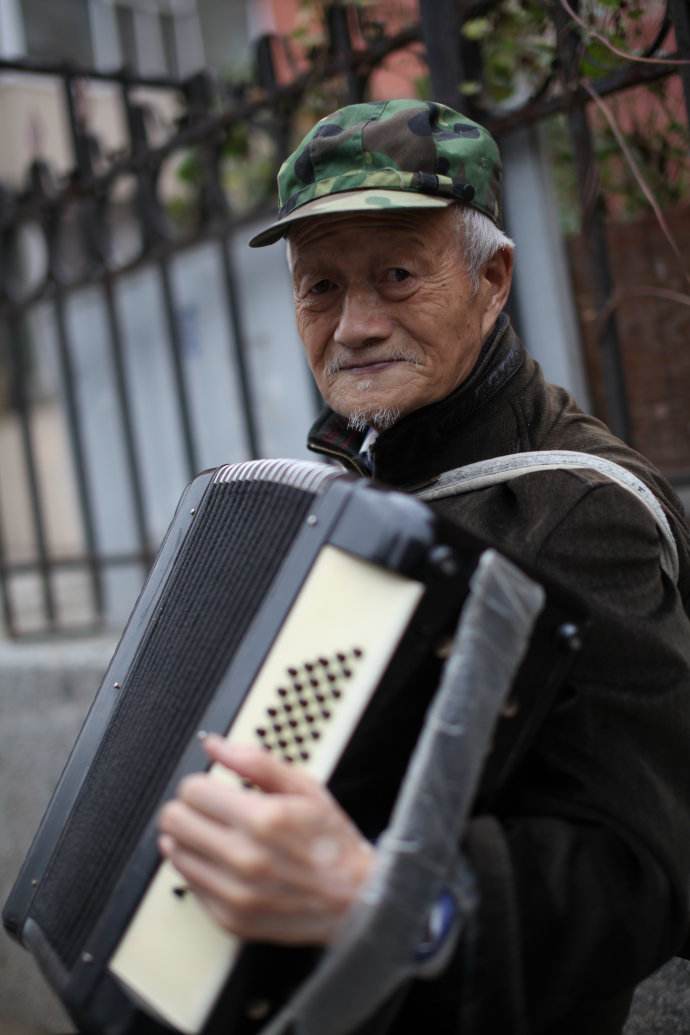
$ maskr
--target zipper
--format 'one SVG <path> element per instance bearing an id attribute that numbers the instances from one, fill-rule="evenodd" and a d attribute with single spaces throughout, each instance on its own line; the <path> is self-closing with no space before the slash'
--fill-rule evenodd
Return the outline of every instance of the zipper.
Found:
<path id="1" fill-rule="evenodd" d="M 374 478 L 373 474 L 361 467 L 351 455 L 337 450 L 327 448 L 321 445 L 314 445 L 310 444 L 311 451 L 329 456 L 346 463 L 347 466 L 354 469 L 360 476 L 368 478 Z M 421 483 L 413 485 L 398 486 L 398 491 L 414 495 L 421 491 L 434 485 L 437 481 L 439 477 L 435 476 Z"/>
<path id="2" fill-rule="evenodd" d="M 312 445 L 309 447 L 315 452 L 330 456 L 346 463 L 346 465 L 354 469 L 360 476 L 370 478 L 372 474 L 359 465 L 355 459 L 349 454 L 335 450 L 329 449 L 319 444 L 318 446 Z"/>

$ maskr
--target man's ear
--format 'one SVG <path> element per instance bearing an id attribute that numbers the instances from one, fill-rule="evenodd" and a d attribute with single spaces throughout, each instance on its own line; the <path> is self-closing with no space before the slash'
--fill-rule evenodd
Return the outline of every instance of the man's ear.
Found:
<path id="1" fill-rule="evenodd" d="M 500 313 L 505 306 L 511 288 L 513 267 L 513 248 L 500 248 L 483 268 L 480 274 L 480 281 L 479 292 L 484 304 L 482 319 L 482 336 L 485 337 L 493 327 Z"/>

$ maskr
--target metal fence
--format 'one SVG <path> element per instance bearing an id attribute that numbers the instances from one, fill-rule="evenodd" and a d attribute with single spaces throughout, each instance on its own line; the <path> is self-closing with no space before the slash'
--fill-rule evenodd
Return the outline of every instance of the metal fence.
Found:
<path id="1" fill-rule="evenodd" d="M 152 527 L 140 430 L 133 414 L 133 386 L 126 360 L 126 333 L 116 293 L 123 277 L 143 268 L 156 276 L 161 297 L 176 416 L 187 478 L 200 468 L 199 422 L 194 420 L 175 265 L 176 257 L 203 242 L 217 249 L 224 301 L 229 320 L 228 350 L 237 387 L 236 402 L 247 457 L 264 452 L 256 412 L 256 377 L 252 378 L 247 353 L 247 321 L 231 244 L 241 222 L 224 179 L 224 157 L 232 134 L 261 132 L 271 143 L 270 165 L 275 168 L 288 151 L 310 92 L 317 89 L 339 104 L 366 99 L 372 76 L 390 56 L 411 47 L 425 56 L 433 97 L 479 117 L 498 137 L 564 112 L 574 148 L 588 251 L 591 288 L 598 311 L 605 311 L 612 292 L 601 193 L 598 187 L 587 106 L 593 98 L 576 71 L 583 41 L 581 28 L 558 0 L 549 6 L 556 33 L 557 59 L 533 96 L 515 110 L 502 114 L 479 112 L 458 87 L 464 80 L 482 78 L 480 49 L 460 32 L 463 22 L 492 8 L 492 3 L 459 3 L 452 0 L 419 0 L 419 20 L 391 36 L 380 27 L 365 29 L 357 5 L 333 4 L 325 12 L 325 43 L 285 82 L 285 42 L 268 36 L 256 43 L 255 82 L 221 86 L 202 73 L 184 81 L 23 61 L 0 61 L 0 74 L 48 76 L 60 83 L 74 159 L 72 172 L 60 178 L 42 159 L 33 161 L 21 190 L 0 189 L 0 389 L 15 432 L 10 445 L 23 472 L 32 547 L 29 556 L 13 557 L 0 519 L 0 592 L 5 629 L 10 635 L 58 633 L 99 627 L 110 613 L 105 585 L 109 571 L 129 568 L 140 582 L 157 545 L 158 531 Z M 124 462 L 116 493 L 127 498 L 133 518 L 135 545 L 123 550 L 106 549 L 99 538 L 95 513 L 98 492 L 88 454 L 87 410 L 75 368 L 76 337 L 67 312 L 71 296 L 87 288 L 95 291 L 106 320 L 107 370 Z M 35 356 L 30 347 L 37 312 L 54 332 L 54 361 L 58 372 L 82 546 L 64 554 L 54 549 L 47 531 L 48 512 L 36 433 Z M 644 63 L 632 63 L 590 84 L 599 97 L 674 74 L 682 78 L 686 106 L 690 107 L 690 7 L 687 0 L 671 0 Z M 119 156 L 105 156 L 97 134 L 84 115 L 84 85 L 105 81 L 118 89 L 128 145 Z M 613 312 L 600 340 L 610 425 L 625 439 L 630 431 L 628 405 Z M 162 185 L 166 162 L 193 154 L 194 218 L 174 232 Z M 180 109 L 175 128 L 165 139 L 153 142 L 140 90 L 170 91 Z M 118 258 L 112 222 L 129 183 L 131 219 L 139 243 L 124 261 Z M 66 572 L 79 574 L 83 608 L 77 621 L 67 618 L 60 599 L 60 579 Z M 21 269 L 27 232 L 39 241 L 44 259 L 41 277 L 29 284 Z M 28 576 L 34 588 L 28 622 L 20 586 Z M 254 218 L 268 211 L 265 201 L 254 208 Z M 0 468 L 0 505 L 6 487 Z M 675 51 L 667 50 L 675 29 Z"/>

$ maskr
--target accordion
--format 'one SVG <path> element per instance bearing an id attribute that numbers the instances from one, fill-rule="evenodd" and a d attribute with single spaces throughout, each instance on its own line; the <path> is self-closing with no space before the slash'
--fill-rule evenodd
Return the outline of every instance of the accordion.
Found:
<path id="1" fill-rule="evenodd" d="M 441 522 L 425 503 L 321 464 L 276 460 L 236 464 L 201 474 L 188 486 L 70 756 L 3 913 L 4 927 L 30 950 L 81 1031 L 123 1035 L 149 1024 L 192 1034 L 251 1030 L 251 987 L 265 947 L 241 944 L 216 925 L 156 848 L 156 815 L 184 775 L 208 767 L 198 731 L 222 732 L 232 741 L 256 743 L 290 764 L 301 765 L 325 783 L 369 838 L 384 831 L 438 680 L 470 581 L 486 545 L 456 526 Z M 566 676 L 584 621 L 582 609 L 567 595 L 550 587 L 506 706 L 494 729 L 478 795 L 485 806 L 497 799 Z M 285 995 L 309 966 L 310 950 L 283 949 Z"/>

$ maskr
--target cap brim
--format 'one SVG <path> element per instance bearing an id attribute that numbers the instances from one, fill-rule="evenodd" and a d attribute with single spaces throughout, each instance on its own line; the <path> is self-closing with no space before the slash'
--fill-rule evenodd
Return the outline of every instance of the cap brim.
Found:
<path id="1" fill-rule="evenodd" d="M 277 220 L 250 240 L 249 247 L 261 247 L 274 243 L 284 236 L 291 225 L 302 220 L 351 212 L 363 212 L 390 211 L 404 209 L 418 209 L 441 208 L 455 203 L 455 199 L 435 196 L 413 191 L 374 189 L 368 188 L 337 193 L 323 196 L 306 203 L 281 219 Z"/>

